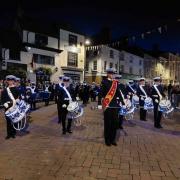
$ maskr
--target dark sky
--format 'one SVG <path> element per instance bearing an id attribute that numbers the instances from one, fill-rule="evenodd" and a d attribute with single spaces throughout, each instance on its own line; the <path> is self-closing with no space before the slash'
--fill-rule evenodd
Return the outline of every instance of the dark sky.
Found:
<path id="1" fill-rule="evenodd" d="M 160 26 L 167 24 L 167 32 L 160 34 L 156 32 L 150 35 L 143 40 L 140 38 L 136 38 L 136 43 L 146 48 L 150 48 L 153 43 L 159 43 L 161 48 L 164 50 L 176 51 L 180 52 L 180 21 L 178 24 L 177 20 L 180 16 L 180 4 L 178 0 L 144 0 L 143 2 L 136 0 L 115 1 L 115 0 L 106 1 L 96 0 L 60 0 L 56 1 L 50 0 L 45 1 L 37 0 L 24 0 L 22 4 L 23 9 L 25 14 L 37 18 L 49 21 L 54 21 L 59 22 L 64 21 L 70 23 L 80 31 L 88 35 L 92 35 L 96 33 L 104 26 L 110 27 L 112 31 L 113 39 L 116 39 L 123 35 L 127 35 L 130 37 L 135 36 L 148 31 L 155 28 L 156 29 Z M 4 13 L 11 15 L 16 5 L 16 0 L 6 1 L 3 6 L 0 7 L 1 15 Z"/>

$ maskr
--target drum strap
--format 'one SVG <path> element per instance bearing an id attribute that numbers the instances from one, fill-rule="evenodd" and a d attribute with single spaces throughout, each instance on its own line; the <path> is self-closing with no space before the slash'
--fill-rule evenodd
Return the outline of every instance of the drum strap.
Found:
<path id="1" fill-rule="evenodd" d="M 162 96 L 158 89 L 156 85 L 153 85 L 157 93 L 160 98 L 160 100 L 162 100 Z"/>
<path id="2" fill-rule="evenodd" d="M 130 84 L 128 85 L 129 87 L 133 92 L 135 95 L 135 90 L 132 88 Z"/>
<path id="3" fill-rule="evenodd" d="M 7 92 L 9 97 L 13 102 L 13 106 L 12 107 L 8 109 L 10 110 L 13 109 L 11 108 L 15 106 L 14 105 L 16 104 L 16 101 L 12 93 L 13 92 L 11 92 L 9 87 L 7 87 Z M 7 109 L 7 111 L 8 111 L 8 110 Z"/>
<path id="4" fill-rule="evenodd" d="M 147 99 L 147 95 L 142 85 L 139 86 L 141 90 L 144 94 Z"/>
<path id="5" fill-rule="evenodd" d="M 68 97 L 70 102 L 72 101 L 72 98 L 70 94 L 66 88 L 65 85 L 63 88 L 65 91 Z"/>

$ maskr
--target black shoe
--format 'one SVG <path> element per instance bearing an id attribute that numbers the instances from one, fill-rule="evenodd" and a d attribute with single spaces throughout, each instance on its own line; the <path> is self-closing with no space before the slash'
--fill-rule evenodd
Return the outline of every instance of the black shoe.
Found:
<path id="1" fill-rule="evenodd" d="M 159 129 L 164 128 L 160 125 L 158 126 L 154 126 L 154 127 Z"/>
<path id="2" fill-rule="evenodd" d="M 7 140 L 11 138 L 10 136 L 6 136 L 5 139 Z"/>
<path id="3" fill-rule="evenodd" d="M 14 135 L 10 136 L 15 139 L 17 137 Z"/>
<path id="4" fill-rule="evenodd" d="M 123 126 L 120 126 L 119 129 L 124 129 Z"/>
<path id="5" fill-rule="evenodd" d="M 110 144 L 113 144 L 111 145 L 117 146 L 117 143 L 115 142 Z"/>
<path id="6" fill-rule="evenodd" d="M 111 146 L 111 144 L 110 143 L 106 143 L 105 142 L 106 146 Z"/>
<path id="7" fill-rule="evenodd" d="M 66 131 L 71 134 L 73 132 L 70 130 Z"/>
<path id="8" fill-rule="evenodd" d="M 65 135 L 66 133 L 66 131 L 62 131 L 64 132 L 61 134 Z"/>

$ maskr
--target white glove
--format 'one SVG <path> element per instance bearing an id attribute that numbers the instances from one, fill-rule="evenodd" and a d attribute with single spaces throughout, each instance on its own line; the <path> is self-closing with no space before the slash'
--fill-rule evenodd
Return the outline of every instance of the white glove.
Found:
<path id="1" fill-rule="evenodd" d="M 130 99 L 130 97 L 131 96 L 127 95 L 127 98 Z"/>
<path id="2" fill-rule="evenodd" d="M 125 109 L 126 107 L 126 105 L 123 105 L 122 108 Z"/>
<path id="3" fill-rule="evenodd" d="M 155 102 L 158 103 L 159 103 L 158 99 L 155 99 Z"/>
<path id="4" fill-rule="evenodd" d="M 98 105 L 98 109 L 102 109 L 102 105 Z"/>
<path id="5" fill-rule="evenodd" d="M 63 104 L 62 107 L 65 108 L 67 107 L 66 104 Z"/>
<path id="6" fill-rule="evenodd" d="M 25 97 L 23 96 L 20 97 L 23 99 L 25 99 Z"/>
<path id="7" fill-rule="evenodd" d="M 142 98 L 141 96 L 141 100 L 144 100 L 143 96 Z"/>
<path id="8" fill-rule="evenodd" d="M 6 108 L 10 107 L 9 106 L 8 103 L 4 103 L 3 107 L 4 106 Z"/>

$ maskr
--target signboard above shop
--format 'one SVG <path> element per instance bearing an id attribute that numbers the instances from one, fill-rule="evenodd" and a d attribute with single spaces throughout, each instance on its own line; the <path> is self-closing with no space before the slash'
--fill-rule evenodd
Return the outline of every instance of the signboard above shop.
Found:
<path id="1" fill-rule="evenodd" d="M 77 53 L 81 53 L 81 49 L 76 47 L 77 46 L 69 46 L 65 45 L 64 47 L 66 51 L 67 50 L 68 52 Z"/>

